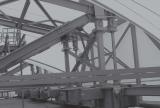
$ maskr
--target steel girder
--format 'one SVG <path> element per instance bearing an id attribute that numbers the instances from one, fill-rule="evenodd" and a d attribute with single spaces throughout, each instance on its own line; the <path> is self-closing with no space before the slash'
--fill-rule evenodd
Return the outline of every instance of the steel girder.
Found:
<path id="1" fill-rule="evenodd" d="M 39 26 L 33 25 L 28 25 L 23 23 L 21 26 L 21 30 L 23 30 L 31 32 L 40 34 L 44 34 L 48 33 L 51 29 L 48 29 L 45 27 L 46 28 L 42 27 L 43 25 L 42 24 L 38 24 L 38 25 L 42 25 L 38 27 Z M 8 20 L 4 19 L 0 19 L 0 25 L 7 26 L 8 27 L 15 28 L 17 26 L 17 22 Z M 19 20 L 17 17 L 17 21 Z M 27 21 L 25 22 L 29 22 L 31 21 Z"/>
<path id="2" fill-rule="evenodd" d="M 20 19 L 18 23 L 17 28 L 19 28 L 20 30 L 22 22 L 23 21 L 28 9 L 30 5 L 30 0 L 26 0 L 24 7 L 21 14 Z"/>
<path id="3" fill-rule="evenodd" d="M 35 33 L 43 35 L 46 34 L 50 31 L 56 27 L 44 24 L 40 24 L 40 23 L 35 24 L 35 22 L 27 20 L 23 20 L 21 24 L 21 28 L 19 29 L 26 31 Z M 12 20 L 5 18 L 1 13 L 0 15 L 0 25 L 6 26 L 8 27 L 15 28 L 17 25 L 20 19 L 15 17 L 9 16 Z M 80 32 L 75 32 L 75 34 L 86 38 L 87 37 L 88 37 L 87 35 L 79 31 Z M 55 20 L 53 21 L 57 21 L 55 22 L 59 23 L 63 24 L 64 22 L 59 21 Z"/>
<path id="4" fill-rule="evenodd" d="M 10 54 L 0 60 L 0 68 L 1 72 L 3 72 L 2 70 L 6 68 L 8 68 L 14 65 L 15 65 L 21 61 L 26 59 L 39 53 L 47 49 L 58 42 L 59 42 L 62 36 L 72 31 L 77 28 L 82 26 L 86 24 L 90 21 L 90 15 L 84 15 L 72 21 L 54 29 L 50 32 L 41 38 L 38 39 L 34 41 L 29 44 L 22 47 Z"/>
<path id="5" fill-rule="evenodd" d="M 79 2 L 75 2 L 70 0 L 39 0 L 41 1 L 57 5 L 71 9 L 79 11 L 86 13 L 93 14 L 94 16 L 94 4 L 91 3 L 84 0 L 85 1 L 81 0 Z M 125 20 L 120 17 L 116 17 L 120 20 L 118 20 L 118 25 L 119 25 L 125 22 Z M 107 11 L 105 10 L 104 11 L 107 15 Z M 102 16 L 106 19 L 108 17 Z"/>
<path id="6" fill-rule="evenodd" d="M 159 32 L 158 26 L 154 26 L 152 25 L 157 25 L 156 21 L 151 23 L 150 24 L 151 17 L 150 20 L 144 20 L 147 15 L 150 14 L 154 14 L 151 12 L 147 14 L 143 14 L 145 13 L 143 12 L 147 10 L 143 7 L 141 11 L 137 12 L 139 8 L 135 8 L 135 10 L 129 9 L 129 8 L 133 8 L 132 6 L 138 7 L 137 6 L 137 5 L 133 3 L 133 4 L 127 7 L 128 6 L 124 6 L 126 5 L 130 2 L 128 1 L 122 3 L 122 4 L 117 1 L 109 0 L 105 1 L 97 0 L 87 0 L 87 1 L 99 6 L 105 10 L 109 11 L 115 14 L 120 17 L 125 19 L 125 20 L 129 21 L 136 26 L 137 26 L 149 34 L 149 35 L 158 37 L 160 34 L 160 30 Z M 138 15 L 142 14 L 141 15 L 141 16 Z M 157 18 L 159 18 L 158 16 Z"/>
<path id="7" fill-rule="evenodd" d="M 106 70 L 107 71 L 98 71 L 78 72 L 63 73 L 59 73 L 40 75 L 33 75 L 15 76 L 1 76 L 0 79 L 0 88 L 6 88 L 23 87 L 27 87 L 44 86 L 53 86 L 70 84 L 85 83 L 91 82 L 98 81 L 102 82 L 108 80 L 117 80 L 128 79 L 147 78 L 159 77 L 160 76 L 159 69 L 160 71 L 160 67 L 151 67 L 149 68 L 130 69 Z"/>
<path id="8" fill-rule="evenodd" d="M 134 87 L 126 88 L 124 90 L 124 94 L 128 96 L 160 96 L 160 86 L 149 86 L 145 85 L 143 86 Z"/>
<path id="9" fill-rule="evenodd" d="M 41 0 L 41 1 L 53 4 L 61 6 L 75 10 L 87 13 L 93 13 L 94 12 L 93 5 L 86 4 L 78 2 L 76 2 L 69 0 Z"/>
<path id="10" fill-rule="evenodd" d="M 36 24 L 34 25 L 35 22 L 27 20 L 22 20 L 21 28 L 22 30 L 31 32 L 41 34 L 43 35 L 47 33 L 52 29 L 56 27 L 54 27 L 49 25 L 43 24 Z M 1 13 L 0 16 L 0 25 L 1 25 L 13 28 L 17 26 L 17 25 L 20 20 L 20 19 L 15 17 L 9 16 L 7 17 L 10 17 L 12 20 L 5 18 L 5 15 L 4 17 Z"/>

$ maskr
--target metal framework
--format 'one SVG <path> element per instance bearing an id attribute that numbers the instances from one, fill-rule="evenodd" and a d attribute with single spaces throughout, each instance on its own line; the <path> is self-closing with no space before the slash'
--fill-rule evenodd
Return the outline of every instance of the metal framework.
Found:
<path id="1" fill-rule="evenodd" d="M 160 87 L 158 86 L 142 85 L 142 79 L 149 78 L 156 78 L 160 77 L 160 67 L 140 67 L 140 59 L 137 38 L 137 26 L 141 27 L 145 34 L 156 47 L 160 50 L 160 40 L 151 31 L 138 24 L 134 20 L 132 21 L 119 13 L 111 9 L 107 9 L 104 5 L 92 0 L 81 0 L 77 1 L 71 0 L 33 0 L 48 19 L 48 20 L 52 25 L 25 19 L 29 7 L 31 3 L 31 0 L 26 0 L 20 17 L 10 16 L 1 11 L 0 18 L 0 25 L 7 27 L 11 29 L 16 29 L 15 36 L 17 44 L 12 45 L 9 40 L 11 36 L 9 30 L 6 34 L 3 43 L 0 47 L 0 87 L 2 94 L 7 93 L 7 95 L 10 91 L 16 91 L 21 98 L 27 98 L 47 100 L 49 98 L 55 98 L 55 102 L 59 104 L 82 106 L 87 106 L 93 108 L 124 108 L 140 106 L 147 108 L 150 106 L 155 108 L 159 108 L 159 105 L 147 103 L 138 98 L 141 96 L 160 96 Z M 59 69 L 38 61 L 32 60 L 29 58 L 46 50 L 60 42 L 61 42 L 63 46 L 65 70 Z M 55 20 L 43 5 L 43 2 L 60 6 L 85 13 L 83 15 L 71 21 L 66 22 Z M 132 67 L 117 56 L 117 49 L 123 41 L 128 32 L 131 32 L 131 39 L 133 51 L 133 55 L 134 67 Z M 23 34 L 23 31 L 35 33 L 43 35 L 43 36 L 28 44 L 24 41 L 27 35 Z M 50 73 L 47 69 L 45 69 L 38 65 L 33 64 L 27 60 L 33 61 L 45 66 L 53 68 L 61 72 L 62 73 Z M 127 23 L 128 24 L 117 42 L 115 39 L 115 34 L 123 24 Z M 104 37 L 105 33 L 109 33 L 111 40 L 111 49 L 107 48 L 105 45 Z M 94 28 L 90 34 L 86 32 L 84 28 L 88 23 L 94 24 Z M 9 3 L 20 2 L 17 0 L 5 0 L 0 2 L 0 6 L 6 5 Z M 71 67 L 70 56 L 74 57 L 76 62 L 72 69 Z M 135 80 L 134 84 L 126 84 L 122 81 L 130 79 Z M 31 75 L 25 75 L 23 70 L 29 66 Z M 112 65 L 113 69 L 106 68 L 111 60 L 114 61 Z M 83 52 L 78 53 L 79 46 L 83 46 Z M 105 21 L 107 22 L 107 27 L 103 26 Z M 74 50 L 70 50 L 71 42 Z M 92 86 L 87 88 L 86 83 Z M 34 95 L 35 92 L 40 94 L 38 95 Z M 57 87 L 57 89 L 52 89 L 52 87 Z M 21 74 L 16 74 L 21 71 Z"/>

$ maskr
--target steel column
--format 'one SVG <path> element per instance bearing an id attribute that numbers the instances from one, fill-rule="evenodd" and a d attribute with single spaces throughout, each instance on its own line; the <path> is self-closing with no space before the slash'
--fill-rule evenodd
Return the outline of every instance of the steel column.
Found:
<path id="1" fill-rule="evenodd" d="M 105 61 L 104 48 L 103 37 L 104 31 L 101 29 L 105 28 L 103 26 L 103 19 L 102 21 L 101 16 L 104 16 L 104 10 L 97 6 L 94 6 L 95 10 L 95 15 L 96 19 L 95 24 L 96 35 L 97 47 L 98 51 L 99 63 L 99 67 L 101 70 L 105 70 Z"/>
<path id="2" fill-rule="evenodd" d="M 69 48 L 68 37 L 66 36 L 64 36 L 62 40 L 63 44 L 64 57 L 65 61 L 65 68 L 66 72 L 70 72 L 70 67 L 69 56 L 69 52 L 68 54 Z"/>
<path id="3" fill-rule="evenodd" d="M 103 105 L 104 103 L 103 108 L 114 108 L 113 95 L 113 90 L 111 89 L 107 89 L 109 90 L 103 90 L 104 98 L 104 100 Z"/>
<path id="4" fill-rule="evenodd" d="M 116 57 L 116 52 L 115 39 L 114 32 L 111 32 L 112 45 L 112 49 L 113 61 L 114 70 L 117 70 L 117 66 Z M 115 79 L 114 84 L 119 84 L 120 82 L 116 80 Z"/>
<path id="5" fill-rule="evenodd" d="M 132 44 L 133 48 L 133 52 L 134 62 L 135 68 L 139 68 L 140 66 L 139 61 L 138 48 L 137 40 L 136 29 L 134 25 L 131 25 L 131 30 L 132 42 L 133 46 Z M 141 80 L 139 79 L 135 80 L 137 81 L 137 84 L 141 84 Z"/>

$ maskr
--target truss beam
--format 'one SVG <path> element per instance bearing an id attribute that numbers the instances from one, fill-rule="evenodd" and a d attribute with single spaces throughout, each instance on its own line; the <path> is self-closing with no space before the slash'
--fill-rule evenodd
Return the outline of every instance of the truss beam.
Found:
<path id="1" fill-rule="evenodd" d="M 95 36 L 93 36 L 88 42 L 86 47 L 83 52 L 79 58 L 80 59 L 82 59 L 86 56 L 88 56 L 89 51 L 94 43 L 95 41 Z M 74 66 L 71 72 L 73 72 L 77 71 L 77 70 L 81 63 L 81 60 L 78 60 Z M 91 35 L 95 35 L 93 34 L 95 33 L 91 34 Z"/>
<path id="2" fill-rule="evenodd" d="M 139 68 L 140 66 L 139 60 L 139 56 L 138 45 L 137 40 L 136 27 L 135 26 L 131 24 L 131 34 L 132 40 L 133 52 L 134 64 L 135 68 Z M 139 79 L 137 79 L 137 84 L 141 84 L 141 80 Z"/>
<path id="3" fill-rule="evenodd" d="M 46 16 L 51 22 L 56 28 L 57 26 L 57 24 L 55 22 L 46 10 L 40 2 L 39 0 L 34 0 L 38 6 L 43 12 Z"/>
<path id="4" fill-rule="evenodd" d="M 77 73 L 79 72 L 61 73 L 50 74 L 40 75 L 33 75 L 15 76 L 1 76 L 0 79 L 0 88 L 7 88 L 22 87 L 26 87 L 45 86 L 53 86 L 70 84 L 85 83 L 91 82 L 98 81 L 102 82 L 108 80 L 117 80 L 128 79 L 147 78 L 160 77 L 160 72 L 159 74 L 160 68 L 160 67 L 151 67 L 149 68 L 130 69 L 127 69 L 109 70 L 99 72 L 95 71 L 83 72 Z"/>
<path id="5" fill-rule="evenodd" d="M 33 56 L 47 49 L 58 42 L 59 42 L 62 36 L 72 31 L 77 28 L 82 26 L 86 24 L 90 21 L 90 16 L 88 15 L 84 15 L 70 22 L 65 24 L 62 26 L 58 27 L 55 29 L 54 29 L 50 32 L 41 38 L 38 39 L 34 41 L 29 44 L 24 46 L 10 54 L 0 60 L 0 68 L 1 72 L 3 72 L 2 70 L 6 68 L 8 68 L 14 65 L 15 65 L 21 61 Z"/>
<path id="6" fill-rule="evenodd" d="M 47 33 L 53 29 L 54 28 L 56 27 L 44 24 L 39 24 L 41 23 L 35 24 L 35 22 L 27 20 L 23 20 L 21 26 L 21 30 L 27 31 L 30 32 L 39 34 L 43 35 Z M 12 20 L 9 20 L 5 18 L 1 13 L 0 15 L 0 25 L 6 26 L 8 27 L 15 28 L 20 19 L 15 17 L 9 16 Z M 75 34 L 86 38 L 87 37 L 88 37 L 87 35 L 81 32 L 77 31 L 76 33 L 75 31 Z M 55 22 L 63 24 L 61 21 L 54 20 Z"/>
<path id="7" fill-rule="evenodd" d="M 125 88 L 124 91 L 125 95 L 132 96 L 160 96 L 160 86 L 139 86 L 141 87 L 137 87 Z"/>
<path id="8" fill-rule="evenodd" d="M 122 35 L 117 43 L 115 47 L 117 47 L 114 49 L 117 49 L 125 36 L 130 27 L 130 23 L 126 28 Z M 125 68 L 131 68 L 129 66 L 122 61 L 117 57 L 116 58 L 116 62 L 118 63 Z M 113 59 L 113 56 L 111 54 L 106 61 L 105 64 L 107 64 L 112 57 Z M 105 49 L 106 51 L 110 53 L 111 53 L 106 47 Z"/>
<path id="9" fill-rule="evenodd" d="M 28 9 L 30 4 L 30 0 L 26 0 L 26 2 L 22 11 L 19 22 L 18 23 L 18 27 L 16 28 L 21 28 L 22 21 L 23 21 Z"/>
<path id="10" fill-rule="evenodd" d="M 31 25 L 27 25 L 27 21 L 29 23 L 31 23 L 31 21 L 25 20 L 25 24 L 24 22 L 21 26 L 21 30 L 27 31 L 40 34 L 44 34 L 48 33 L 51 29 L 52 27 L 53 29 L 53 27 L 43 24 Z M 0 21 L 0 25 L 7 26 L 8 27 L 15 28 L 19 20 L 18 18 L 13 17 L 11 18 L 15 21 L 5 20 L 7 19 L 2 19 L 2 17 L 0 14 L 0 19 L 1 17 Z"/>
<path id="11" fill-rule="evenodd" d="M 85 59 L 84 61 L 84 58 L 82 56 L 80 57 L 73 53 L 74 52 L 69 51 L 69 54 L 74 57 L 78 60 L 78 63 L 74 66 L 77 66 L 75 68 L 79 68 L 78 67 L 80 64 L 81 63 L 90 67 L 96 70 L 100 69 L 98 68 L 93 65 L 87 60 Z M 77 71 L 76 70 L 77 69 L 74 69 L 74 71 L 71 72 Z"/>
<path id="12" fill-rule="evenodd" d="M 79 2 L 75 2 L 70 0 L 41 0 L 41 1 L 53 4 L 61 6 L 72 9 L 83 12 L 88 13 L 93 13 L 93 6 L 86 5 Z"/>

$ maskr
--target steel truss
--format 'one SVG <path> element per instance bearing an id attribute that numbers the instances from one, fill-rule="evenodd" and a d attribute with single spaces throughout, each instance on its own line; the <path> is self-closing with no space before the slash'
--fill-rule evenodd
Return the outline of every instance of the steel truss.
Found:
<path id="1" fill-rule="evenodd" d="M 141 79 L 146 78 L 151 78 L 160 77 L 160 67 L 140 67 L 139 55 L 137 42 L 136 25 L 129 23 L 117 43 L 115 41 L 115 33 L 117 29 L 121 25 L 127 21 L 123 19 L 114 12 L 106 10 L 100 7 L 85 0 L 73 1 L 75 0 L 34 0 L 35 2 L 45 15 L 52 24 L 52 25 L 43 24 L 39 22 L 30 21 L 25 19 L 26 14 L 31 2 L 30 0 L 26 0 L 24 7 L 21 14 L 20 18 L 12 16 L 8 16 L 7 13 L 1 12 L 0 17 L 0 25 L 21 30 L 35 33 L 43 35 L 42 37 L 28 44 L 21 44 L 24 40 L 25 36 L 18 35 L 19 39 L 17 49 L 12 52 L 9 52 L 0 59 L 0 73 L 3 73 L 0 77 L 0 89 L 11 89 L 16 90 L 22 88 L 28 90 L 32 93 L 33 88 L 41 88 L 45 87 L 62 86 L 66 89 L 58 89 L 58 92 L 64 94 L 64 97 L 67 97 L 71 101 L 65 100 L 65 104 L 81 105 L 85 106 L 85 102 L 89 102 L 94 100 L 94 106 L 90 102 L 90 107 L 100 108 L 126 108 L 130 106 L 145 106 L 146 104 L 142 104 L 138 98 L 137 100 L 137 96 L 160 96 L 159 90 L 160 90 L 159 86 L 153 86 L 141 85 Z M 42 74 L 42 69 L 38 65 L 36 68 L 38 72 L 36 74 L 34 68 L 34 64 L 29 63 L 25 61 L 31 57 L 42 52 L 55 45 L 60 42 L 62 42 L 64 50 L 65 73 L 48 74 L 48 70 L 44 69 L 43 70 L 45 74 Z M 43 6 L 41 2 L 44 2 L 68 8 L 78 11 L 82 12 L 85 14 L 81 16 L 72 21 L 66 22 L 56 20 L 53 18 L 51 16 Z M 132 68 L 118 57 L 117 56 L 117 49 L 124 38 L 126 34 L 129 30 L 131 31 L 134 63 L 134 68 Z M 112 44 L 112 49 L 111 51 L 104 46 L 103 36 L 105 32 L 111 34 Z M 149 35 L 147 31 L 144 31 L 149 38 L 158 49 L 160 49 L 160 40 L 153 35 Z M 94 23 L 95 27 L 92 33 L 88 34 L 83 28 L 87 23 Z M 121 83 L 121 81 L 126 79 L 136 79 L 136 84 L 128 86 Z M 47 93 L 53 93 L 54 95 L 47 96 L 57 98 L 56 96 L 58 95 L 58 99 L 56 101 L 62 104 L 61 101 L 62 101 L 61 96 L 55 93 L 55 90 L 48 90 Z M 76 63 L 71 70 L 70 63 L 69 55 L 75 57 Z M 27 67 L 30 67 L 32 75 L 23 75 L 22 70 Z M 113 61 L 113 69 L 111 70 L 106 69 L 106 66 L 111 58 Z M 80 41 L 83 46 L 83 51 L 79 56 L 77 52 L 79 43 Z M 92 88 L 84 88 L 83 83 L 93 83 Z M 0 6 L 5 5 L 12 2 L 10 0 L 5 0 L 2 2 L 0 2 Z M 72 42 L 73 44 L 74 51 L 69 50 L 69 43 Z M 107 27 L 104 27 L 103 21 L 107 21 Z M 107 83 L 109 79 L 113 81 L 111 85 Z M 98 53 L 98 57 L 95 57 L 95 48 Z M 21 70 L 21 76 L 14 75 L 19 72 Z M 122 66 L 123 70 L 118 68 L 118 64 Z M 86 67 L 89 67 L 90 71 L 86 71 Z M 96 60 L 98 60 L 98 66 L 96 66 Z M 20 63 L 20 65 L 14 68 L 13 67 Z M 11 0 L 14 2 L 18 2 L 18 0 Z M 63 70 L 55 68 L 60 71 L 63 72 Z M 78 97 L 82 97 L 79 101 Z M 12 71 L 8 69 L 13 68 Z M 108 57 L 107 60 L 104 58 Z M 2 48 L 2 50 L 6 48 Z"/>

